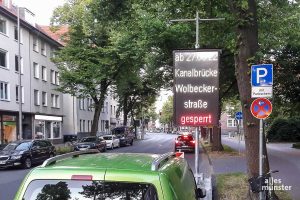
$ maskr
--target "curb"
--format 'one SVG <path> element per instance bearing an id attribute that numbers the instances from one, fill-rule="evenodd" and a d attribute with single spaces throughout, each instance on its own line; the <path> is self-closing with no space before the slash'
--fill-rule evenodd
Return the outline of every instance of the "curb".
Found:
<path id="1" fill-rule="evenodd" d="M 206 197 L 202 199 L 207 200 L 212 200 L 214 196 L 214 189 L 215 181 L 214 172 L 213 168 L 212 161 L 205 148 L 201 140 L 200 142 L 201 146 L 206 156 L 207 156 L 210 167 L 209 171 L 210 171 L 211 176 L 207 178 L 202 179 L 203 184 L 206 191 Z"/>

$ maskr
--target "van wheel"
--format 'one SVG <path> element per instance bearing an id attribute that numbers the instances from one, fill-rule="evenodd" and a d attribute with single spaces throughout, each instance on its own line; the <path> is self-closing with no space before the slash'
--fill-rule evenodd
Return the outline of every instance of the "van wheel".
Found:
<path id="1" fill-rule="evenodd" d="M 32 166 L 32 162 L 30 158 L 28 156 L 24 161 L 22 165 L 23 168 L 26 169 L 30 168 Z"/>

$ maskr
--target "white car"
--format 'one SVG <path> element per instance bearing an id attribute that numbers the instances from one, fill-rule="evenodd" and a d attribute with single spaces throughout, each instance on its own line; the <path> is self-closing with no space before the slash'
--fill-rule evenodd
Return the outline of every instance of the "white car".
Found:
<path id="1" fill-rule="evenodd" d="M 114 135 L 105 135 L 101 137 L 106 141 L 106 147 L 112 149 L 116 147 L 120 147 L 120 142 L 119 138 Z"/>

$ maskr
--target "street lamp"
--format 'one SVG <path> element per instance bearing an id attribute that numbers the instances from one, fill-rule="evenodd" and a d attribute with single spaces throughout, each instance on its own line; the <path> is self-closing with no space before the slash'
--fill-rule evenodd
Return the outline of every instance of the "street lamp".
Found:
<path id="1" fill-rule="evenodd" d="M 18 39 L 18 67 L 19 73 L 18 80 L 19 88 L 18 94 L 19 92 L 19 139 L 22 139 L 22 119 L 23 121 L 22 116 L 22 89 L 21 66 L 21 53 L 20 36 L 21 36 L 20 31 L 20 8 L 21 7 L 17 6 L 17 21 Z"/>

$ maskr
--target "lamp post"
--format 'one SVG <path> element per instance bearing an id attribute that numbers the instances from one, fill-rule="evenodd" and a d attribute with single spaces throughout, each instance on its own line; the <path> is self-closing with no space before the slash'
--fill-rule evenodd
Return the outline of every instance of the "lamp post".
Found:
<path id="1" fill-rule="evenodd" d="M 19 88 L 18 94 L 19 92 L 19 139 L 22 139 L 22 131 L 23 133 L 22 127 L 22 123 L 23 119 L 22 114 L 22 84 L 21 79 L 22 81 L 21 74 L 21 53 L 20 36 L 21 36 L 20 31 L 20 8 L 21 7 L 17 6 L 17 20 L 18 38 L 18 67 L 19 73 L 18 80 Z"/>

